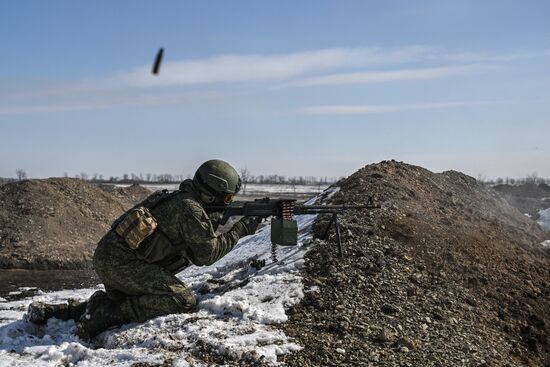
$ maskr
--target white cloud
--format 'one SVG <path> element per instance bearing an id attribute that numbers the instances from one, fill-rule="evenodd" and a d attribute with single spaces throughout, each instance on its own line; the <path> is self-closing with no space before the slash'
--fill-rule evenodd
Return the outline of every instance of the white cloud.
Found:
<path id="1" fill-rule="evenodd" d="M 440 48 L 421 45 L 413 45 L 393 49 L 377 47 L 363 48 L 331 48 L 285 54 L 265 55 L 254 54 L 232 55 L 223 55 L 207 58 L 166 62 L 162 65 L 160 74 L 152 76 L 150 66 L 144 66 L 108 79 L 111 83 L 140 87 L 190 85 L 216 83 L 228 83 L 254 81 L 285 80 L 338 70 L 379 66 L 388 66 L 429 61 L 447 64 L 460 64 L 455 66 L 425 69 L 426 74 L 422 76 L 422 71 L 408 70 L 397 71 L 341 74 L 303 80 L 317 86 L 316 81 L 328 80 L 332 77 L 364 78 L 377 81 L 395 80 L 391 78 L 432 78 L 468 72 L 479 64 L 506 62 L 518 59 L 534 57 L 541 53 L 521 53 L 502 55 L 492 55 L 467 51 L 453 52 Z M 299 81 L 289 85 L 301 85 Z"/>
<path id="2" fill-rule="evenodd" d="M 467 65 L 463 66 L 456 66 L 428 68 L 408 69 L 387 71 L 367 72 L 342 73 L 309 78 L 300 80 L 287 84 L 287 86 L 300 86 L 298 87 L 311 86 L 344 85 L 378 83 L 385 82 L 426 79 L 432 79 L 467 74 L 481 67 L 478 65 Z"/>
<path id="3" fill-rule="evenodd" d="M 333 105 L 311 106 L 300 109 L 299 112 L 306 114 L 317 115 L 361 115 L 379 113 L 400 112 L 404 111 L 438 109 L 458 107 L 470 105 L 480 105 L 494 103 L 492 102 L 445 102 L 441 103 L 430 103 L 408 104 L 386 105 Z"/>
<path id="4" fill-rule="evenodd" d="M 206 58 L 164 62 L 158 76 L 152 76 L 149 65 L 95 79 L 87 79 L 64 84 L 37 82 L 33 85 L 26 83 L 24 88 L 10 88 L 6 85 L 0 85 L 0 114 L 10 114 L 80 110 L 135 105 L 163 105 L 179 98 L 183 88 L 190 93 L 195 86 L 224 83 L 229 85 L 247 82 L 256 82 L 267 88 L 285 86 L 323 86 L 433 79 L 473 73 L 488 67 L 487 63 L 498 63 L 519 55 L 492 56 L 467 52 L 452 52 L 436 47 L 414 45 L 396 48 L 371 47 L 367 48 L 336 48 L 270 55 L 253 54 L 223 55 Z M 374 67 L 385 69 L 384 71 L 364 71 Z M 440 65 L 436 67 L 420 67 L 427 63 Z M 401 69 L 387 70 L 400 64 Z M 159 93 L 163 94 L 162 98 L 155 98 Z M 142 96 L 146 93 L 154 97 Z"/>
<path id="5" fill-rule="evenodd" d="M 544 52 L 539 51 L 523 52 L 518 52 L 502 54 L 491 54 L 476 52 L 466 52 L 468 51 L 441 54 L 441 59 L 451 62 L 468 63 L 476 63 L 480 62 L 487 63 L 502 63 L 525 60 L 544 56 Z"/>
<path id="6" fill-rule="evenodd" d="M 156 76 L 152 75 L 149 67 L 143 67 L 127 73 L 121 74 L 115 79 L 127 85 L 141 87 L 179 85 L 188 85 L 210 83 L 252 81 L 260 81 L 292 78 L 310 73 L 319 72 L 341 68 L 360 67 L 379 65 L 391 65 L 421 60 L 433 56 L 434 49 L 426 46 L 411 46 L 390 50 L 379 48 L 342 48 L 326 49 L 278 55 L 225 55 L 209 58 L 165 63 L 161 68 L 161 72 Z"/>
<path id="7" fill-rule="evenodd" d="M 37 85 L 15 90 L 0 87 L 0 113 L 7 114 L 80 110 L 141 104 L 140 99 L 129 95 L 138 94 L 155 87 L 191 86 L 204 84 L 221 83 L 257 82 L 290 79 L 333 70 L 380 65 L 391 65 L 417 61 L 433 57 L 434 49 L 426 46 L 408 46 L 400 48 L 388 49 L 376 47 L 366 48 L 335 48 L 274 55 L 223 55 L 207 58 L 166 62 L 162 65 L 160 74 L 156 76 L 151 74 L 150 66 L 144 66 L 130 71 L 114 74 L 103 78 L 82 80 L 64 84 L 50 83 L 45 87 L 42 81 Z M 147 104 L 166 104 L 166 95 L 152 102 L 148 99 Z M 178 95 L 181 91 L 171 89 L 165 93 Z"/>
<path id="8" fill-rule="evenodd" d="M 188 102 L 194 102 L 219 98 L 224 99 L 228 98 L 227 94 L 215 92 L 181 92 L 157 93 L 153 94 L 149 93 L 131 93 L 127 90 L 121 90 L 107 93 L 105 90 L 100 93 L 93 93 L 97 90 L 93 89 L 91 93 L 84 93 L 73 98 L 62 97 L 53 101 L 23 104 L 16 105 L 10 104 L 4 106 L 0 105 L 0 115 L 35 113 L 40 113 L 61 112 L 91 110 L 119 107 L 125 106 L 129 107 L 136 106 L 161 106 L 182 104 Z"/>

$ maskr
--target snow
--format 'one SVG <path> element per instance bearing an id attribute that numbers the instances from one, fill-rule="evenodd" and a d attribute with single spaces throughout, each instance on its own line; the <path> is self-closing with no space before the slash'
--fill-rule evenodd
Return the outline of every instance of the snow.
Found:
<path id="1" fill-rule="evenodd" d="M 161 363 L 168 359 L 173 360 L 173 366 L 201 366 L 206 364 L 194 358 L 193 352 L 204 350 L 233 359 L 261 360 L 275 366 L 279 355 L 296 351 L 302 348 L 272 325 L 287 321 L 286 309 L 299 302 L 304 295 L 304 289 L 299 272 L 304 263 L 304 255 L 311 241 L 311 229 L 315 215 L 296 216 L 299 227 L 299 240 L 297 246 L 277 246 L 277 263 L 271 263 L 270 227 L 266 226 L 254 235 L 241 239 L 233 251 L 216 263 L 207 267 L 190 267 L 178 274 L 179 278 L 195 290 L 198 301 L 198 311 L 194 313 L 167 315 L 150 320 L 142 324 L 132 324 L 104 332 L 92 343 L 81 341 L 75 334 L 75 322 L 50 319 L 44 327 L 26 323 L 22 318 L 27 307 L 32 301 L 63 302 L 70 298 L 85 299 L 102 286 L 86 289 L 76 289 L 44 293 L 17 301 L 0 300 L 0 367 L 15 366 L 54 366 L 59 365 L 82 366 L 129 366 L 135 363 Z M 266 259 L 267 265 L 258 271 L 248 266 L 254 259 Z M 325 191 L 325 197 L 335 193 L 337 189 L 332 188 Z M 205 292 L 197 292 L 205 287 L 205 283 L 210 288 Z"/>
<path id="2" fill-rule="evenodd" d="M 536 222 L 544 228 L 550 230 L 550 208 L 548 208 L 538 212 L 539 216 L 539 218 Z"/>

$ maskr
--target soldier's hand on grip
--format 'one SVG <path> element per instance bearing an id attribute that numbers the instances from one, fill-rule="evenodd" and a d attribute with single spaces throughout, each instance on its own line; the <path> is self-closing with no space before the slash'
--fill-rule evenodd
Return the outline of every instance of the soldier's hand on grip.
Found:
<path id="1" fill-rule="evenodd" d="M 262 219 L 260 217 L 253 216 L 249 217 L 245 217 L 240 220 L 243 222 L 247 229 L 247 234 L 250 235 L 255 233 Z"/>

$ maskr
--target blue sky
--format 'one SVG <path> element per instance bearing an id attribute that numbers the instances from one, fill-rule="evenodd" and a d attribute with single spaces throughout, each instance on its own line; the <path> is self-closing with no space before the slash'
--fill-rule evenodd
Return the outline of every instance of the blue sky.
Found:
<path id="1" fill-rule="evenodd" d="M 205 159 L 222 158 L 255 174 L 335 176 L 348 175 L 366 164 L 395 158 L 436 171 L 455 169 L 473 175 L 522 177 L 534 172 L 550 178 L 550 21 L 549 1 L 203 1 L 199 2 L 181 1 L 94 1 L 8 1 L 0 2 L 0 176 L 15 177 L 15 169 L 24 168 L 31 177 L 102 173 L 107 176 L 133 172 L 189 174 Z M 158 47 L 165 47 L 165 59 L 159 76 L 151 75 L 150 68 Z"/>

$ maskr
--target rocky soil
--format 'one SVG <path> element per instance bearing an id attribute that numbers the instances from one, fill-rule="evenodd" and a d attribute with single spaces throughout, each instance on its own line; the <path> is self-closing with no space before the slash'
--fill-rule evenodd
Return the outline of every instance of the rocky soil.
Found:
<path id="1" fill-rule="evenodd" d="M 28 180 L 0 185 L 0 269 L 77 269 L 91 266 L 90 260 L 97 242 L 119 215 L 150 193 L 147 189 L 137 186 L 122 189 L 111 187 L 102 189 L 93 184 L 70 178 L 53 178 L 44 180 Z"/>
<path id="2" fill-rule="evenodd" d="M 306 295 L 302 302 L 290 310 L 290 321 L 280 327 L 305 348 L 301 351 L 284 357 L 284 363 L 292 366 L 550 366 L 550 255 L 539 246 L 545 234 L 536 223 L 511 206 L 494 191 L 479 184 L 471 177 L 452 171 L 436 174 L 422 168 L 393 161 L 388 161 L 366 167 L 339 183 L 341 189 L 333 198 L 333 203 L 363 203 L 370 194 L 387 205 L 383 210 L 345 214 L 340 220 L 346 251 L 345 258 L 339 258 L 333 234 L 325 241 L 318 239 L 306 256 L 305 283 Z M 323 218 L 316 223 L 319 234 L 327 222 Z"/>

